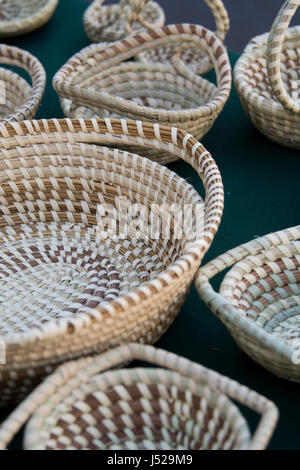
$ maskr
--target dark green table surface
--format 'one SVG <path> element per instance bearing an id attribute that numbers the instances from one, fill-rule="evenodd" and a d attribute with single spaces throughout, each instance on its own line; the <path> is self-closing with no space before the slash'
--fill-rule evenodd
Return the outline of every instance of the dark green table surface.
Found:
<path id="1" fill-rule="evenodd" d="M 269 141 L 254 128 L 244 113 L 233 88 L 229 101 L 213 128 L 202 141 L 212 154 L 221 171 L 225 188 L 225 210 L 221 226 L 205 261 L 209 260 L 228 249 L 261 235 L 299 224 L 299 205 L 300 201 L 299 188 L 300 152 L 281 147 Z M 240 350 L 221 322 L 212 315 L 198 298 L 196 291 L 193 287 L 184 306 L 174 323 L 158 345 L 227 375 L 254 389 L 275 402 L 280 410 L 280 419 L 269 449 L 300 449 L 300 433 L 298 429 L 300 418 L 300 385 L 279 379 L 269 373 L 255 363 Z M 59 6 L 49 23 L 35 32 L 22 37 L 7 39 L 6 43 L 22 47 L 37 56 L 46 68 L 48 80 L 46 93 L 38 112 L 37 118 L 63 117 L 58 98 L 51 84 L 53 75 L 66 60 L 77 51 L 89 43 L 82 26 L 82 15 L 88 3 L 84 0 L 60 0 Z M 202 187 L 195 172 L 186 164 L 182 162 L 170 164 L 170 168 L 189 180 L 199 191 Z M 243 409 L 252 429 L 258 424 L 256 414 Z M 12 448 L 21 448 L 20 434 L 12 443 Z M 0 423 L 11 410 L 0 410 Z M 232 65 L 237 58 L 237 54 L 230 54 Z"/>

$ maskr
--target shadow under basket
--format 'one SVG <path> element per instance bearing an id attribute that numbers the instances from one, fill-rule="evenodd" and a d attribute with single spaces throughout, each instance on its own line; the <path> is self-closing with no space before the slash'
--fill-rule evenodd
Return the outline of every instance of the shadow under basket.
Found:
<path id="1" fill-rule="evenodd" d="M 219 226 L 223 209 L 223 188 L 220 173 L 210 154 L 191 136 L 178 129 L 125 120 L 44 120 L 0 125 L 0 175 L 1 179 L 0 250 L 0 335 L 6 346 L 6 363 L 0 366 L 0 405 L 19 400 L 60 362 L 129 342 L 154 343 L 162 336 L 179 312 L 195 273 Z M 162 148 L 191 164 L 202 180 L 206 192 L 204 201 L 190 184 L 173 172 L 150 160 L 118 149 L 119 145 L 138 142 L 141 148 Z M 177 217 L 183 211 L 182 233 L 177 231 L 178 224 L 172 216 L 166 226 L 161 224 L 167 220 L 173 206 Z"/>
<path id="2" fill-rule="evenodd" d="M 293 381 L 300 382 L 300 242 L 300 225 L 288 229 L 273 233 L 257 239 L 233 249 L 220 256 L 199 269 L 196 278 L 196 286 L 201 297 L 214 314 L 222 320 L 241 348 L 253 359 L 268 370 L 278 376 Z M 215 292 L 209 282 L 212 277 L 232 265 L 234 265 L 225 276 L 218 293 Z"/>
<path id="3" fill-rule="evenodd" d="M 64 364 L 25 400 L 0 427 L 0 449 L 4 449 L 17 431 L 33 415 L 25 429 L 24 448 L 31 450 L 199 450 L 264 449 L 268 443 L 277 421 L 278 413 L 276 406 L 264 397 L 232 380 L 202 366 L 168 352 L 139 344 L 129 344 L 95 357 L 91 357 Z M 245 418 L 231 399 L 250 408 L 262 416 L 252 437 Z M 114 368 L 134 359 L 142 360 L 159 366 L 155 368 Z"/>

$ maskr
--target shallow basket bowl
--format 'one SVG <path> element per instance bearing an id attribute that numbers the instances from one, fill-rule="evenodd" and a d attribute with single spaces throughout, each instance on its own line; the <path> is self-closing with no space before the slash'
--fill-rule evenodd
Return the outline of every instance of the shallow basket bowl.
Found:
<path id="1" fill-rule="evenodd" d="M 299 47 L 300 37 L 300 26 L 288 27 L 289 22 L 299 4 L 300 0 L 285 2 L 272 27 L 271 32 L 258 36 L 251 40 L 236 63 L 233 74 L 235 86 L 243 107 L 255 126 L 266 136 L 271 140 L 285 146 L 300 149 L 300 51 Z"/>
<path id="2" fill-rule="evenodd" d="M 152 27 L 159 27 L 164 25 L 165 21 L 165 16 L 164 11 L 157 2 L 144 0 L 123 0 L 117 4 L 107 5 L 103 5 L 103 0 L 94 0 L 84 13 L 83 20 L 84 28 L 89 39 L 93 42 L 111 42 L 123 39 L 130 33 L 136 33 Z"/>
<path id="3" fill-rule="evenodd" d="M 2 0 L 0 8 L 0 37 L 6 37 L 24 34 L 32 31 L 44 25 L 52 16 L 58 4 L 58 0 Z"/>
<path id="4" fill-rule="evenodd" d="M 1 215 L 0 220 L 0 337 L 6 348 L 5 364 L 0 365 L 0 406 L 18 400 L 58 364 L 66 360 L 106 349 L 128 341 L 153 343 L 161 337 L 179 312 L 195 273 L 216 232 L 221 219 L 223 206 L 223 190 L 221 176 L 210 154 L 191 136 L 178 129 L 132 121 L 106 120 L 41 120 L 0 126 Z M 120 144 L 137 141 L 146 148 L 160 148 L 185 160 L 195 168 L 203 182 L 206 194 L 204 201 L 191 185 L 171 171 L 148 159 L 117 149 Z M 167 218 L 175 210 L 176 217 Z M 177 218 L 182 211 L 182 222 Z"/>
<path id="5" fill-rule="evenodd" d="M 33 118 L 41 101 L 45 89 L 46 79 L 45 71 L 38 59 L 26 51 L 12 46 L 0 44 L 0 64 L 19 67 L 25 70 L 31 78 L 32 86 L 18 74 L 16 72 L 0 67 L 0 123 L 6 122 L 21 121 L 25 119 Z"/>
<path id="6" fill-rule="evenodd" d="M 138 344 L 130 344 L 110 351 L 99 356 L 82 359 L 64 364 L 25 400 L 0 427 L 0 448 L 4 449 L 17 431 L 32 416 L 25 430 L 24 448 L 34 450 L 177 450 L 191 450 L 264 449 L 268 443 L 277 421 L 278 411 L 274 404 L 262 396 L 244 386 L 196 363 L 159 349 Z M 244 417 L 231 399 L 250 408 L 262 416 L 253 437 Z M 158 368 L 114 368 L 134 359 L 142 360 L 155 364 Z"/>
<path id="7" fill-rule="evenodd" d="M 196 277 L 196 285 L 200 296 L 208 306 L 225 324 L 241 348 L 253 359 L 271 372 L 280 377 L 294 381 L 300 382 L 300 243 L 300 225 L 288 229 L 267 235 L 233 249 L 220 256 L 201 268 Z M 231 265 L 234 265 L 225 276 L 218 294 L 214 291 L 209 282 L 211 278 Z"/>
<path id="8" fill-rule="evenodd" d="M 72 57 L 56 74 L 53 80 L 53 85 L 60 97 L 65 114 L 70 117 L 126 117 L 168 125 L 174 125 L 191 133 L 198 139 L 202 138 L 209 130 L 222 109 L 229 95 L 231 84 L 231 68 L 226 50 L 222 43 L 214 34 L 202 27 L 193 25 L 173 25 L 149 30 L 104 48 L 103 44 L 94 44 L 84 49 Z M 173 58 L 173 65 L 135 62 L 126 60 L 134 57 L 141 52 L 167 44 L 176 44 L 181 40 L 181 48 L 199 47 L 204 49 L 214 64 L 217 80 L 217 86 L 190 70 L 176 54 Z M 164 152 L 152 151 L 146 155 L 163 163 L 176 159 Z M 137 147 L 131 150 L 138 151 Z"/>

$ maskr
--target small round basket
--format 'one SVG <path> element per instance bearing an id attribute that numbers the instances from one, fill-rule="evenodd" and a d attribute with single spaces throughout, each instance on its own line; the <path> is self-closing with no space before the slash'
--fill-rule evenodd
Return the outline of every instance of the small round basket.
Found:
<path id="1" fill-rule="evenodd" d="M 191 133 L 199 140 L 209 131 L 229 96 L 231 85 L 231 70 L 227 52 L 221 41 L 211 32 L 200 26 L 186 25 L 165 26 L 147 31 L 115 43 L 105 49 L 102 44 L 94 44 L 84 49 L 71 58 L 56 74 L 53 80 L 53 85 L 60 97 L 64 113 L 70 117 L 126 117 L 168 125 L 174 125 Z M 177 44 L 181 41 L 181 50 L 199 46 L 204 49 L 214 64 L 217 80 L 217 86 L 190 70 L 181 60 L 179 51 L 174 55 L 172 64 L 149 64 L 125 60 L 134 57 L 141 52 L 163 45 Z M 164 164 L 178 157 L 155 150 L 146 155 Z M 138 151 L 135 147 L 131 151 Z"/>
<path id="2" fill-rule="evenodd" d="M 299 47 L 300 37 L 300 26 L 288 28 L 291 19 L 300 4 L 300 0 L 287 0 L 283 5 L 272 27 L 271 32 L 256 37 L 252 39 L 237 62 L 234 71 L 234 82 L 243 107 L 255 126 L 271 140 L 288 147 L 300 149 L 300 51 Z"/>
<path id="3" fill-rule="evenodd" d="M 264 397 L 232 380 L 188 360 L 155 348 L 138 344 L 130 344 L 110 351 L 97 357 L 91 357 L 64 364 L 26 399 L 0 427 L 0 448 L 4 449 L 13 436 L 33 413 L 25 431 L 24 447 L 28 450 L 219 450 L 264 449 L 268 443 L 278 418 L 277 407 Z M 230 398 L 262 415 L 257 429 L 252 437 L 244 417 Z M 157 368 L 132 368 L 109 370 L 135 359 L 153 363 Z"/>
<path id="4" fill-rule="evenodd" d="M 20 121 L 33 118 L 41 101 L 45 89 L 46 81 L 46 74 L 44 69 L 39 60 L 29 53 L 18 48 L 1 44 L 0 47 L 0 64 L 19 67 L 25 70 L 29 75 L 33 85 L 29 85 L 23 78 L 13 71 L 0 67 L 0 123 L 16 121 Z"/>
<path id="5" fill-rule="evenodd" d="M 208 306 L 225 324 L 241 348 L 258 363 L 279 377 L 300 382 L 300 230 L 300 226 L 267 235 L 231 250 L 220 256 L 200 269 L 196 278 L 196 285 L 201 297 Z M 215 292 L 209 283 L 211 278 L 231 265 L 235 265 L 225 276 L 220 288 L 220 293 Z"/>
<path id="6" fill-rule="evenodd" d="M 19 400 L 56 365 L 66 360 L 101 351 L 130 341 L 153 343 L 162 336 L 178 314 L 197 269 L 219 226 L 223 208 L 223 188 L 220 173 L 210 154 L 191 136 L 180 130 L 141 122 L 108 120 L 54 120 L 28 121 L 0 126 L 0 168 L 1 190 L 0 243 L 0 293 L 1 305 L 0 328 L 0 345 L 5 344 L 5 364 L 0 365 L 0 405 Z M 160 148 L 175 154 L 193 166 L 203 181 L 206 196 L 204 201 L 192 186 L 173 172 L 146 158 L 120 150 L 118 146 L 139 141 L 140 147 Z"/>
<path id="7" fill-rule="evenodd" d="M 103 5 L 104 0 L 94 0 L 84 13 L 83 20 L 85 30 L 87 35 L 92 42 L 111 42 L 123 39 L 131 33 L 136 33 L 150 28 L 163 26 L 165 22 L 165 15 L 163 10 L 156 1 L 144 0 L 122 0 L 117 4 L 107 5 Z"/>
<path id="8" fill-rule="evenodd" d="M 24 34 L 32 31 L 42 26 L 50 19 L 54 12 L 58 3 L 58 0 L 1 0 L 0 11 L 0 37 L 6 37 Z"/>
<path id="9" fill-rule="evenodd" d="M 192 69 L 196 74 L 203 74 L 209 71 L 213 66 L 211 59 L 204 51 L 198 47 L 188 49 L 182 52 L 181 57 L 186 66 Z M 230 23 L 228 13 L 222 1 L 223 0 L 204 0 L 210 9 L 214 17 L 216 25 L 216 36 L 223 42 L 229 29 Z M 148 62 L 157 63 L 169 63 L 172 61 L 172 57 L 177 50 L 181 48 L 181 40 L 176 44 L 162 46 L 143 52 L 138 55 L 137 59 L 143 62 L 150 63 Z"/>

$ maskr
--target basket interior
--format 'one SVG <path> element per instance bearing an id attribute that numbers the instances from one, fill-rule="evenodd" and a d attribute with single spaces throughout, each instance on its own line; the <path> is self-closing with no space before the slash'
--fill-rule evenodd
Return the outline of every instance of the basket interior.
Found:
<path id="1" fill-rule="evenodd" d="M 6 22 L 22 20 L 31 16 L 44 7 L 50 1 L 48 0 L 2 0 L 1 3 L 0 19 L 0 23 L 2 22 Z"/>
<path id="2" fill-rule="evenodd" d="M 208 57 L 207 52 L 198 47 L 196 48 L 190 47 L 189 49 L 183 50 L 180 56 L 185 65 L 193 70 L 194 72 L 199 74 L 207 72 L 212 66 L 209 56 Z M 181 43 L 176 44 L 162 46 L 146 51 L 140 55 L 143 62 L 147 62 L 163 64 L 170 63 L 172 58 L 174 54 L 180 50 Z"/>
<path id="3" fill-rule="evenodd" d="M 85 88 L 90 88 L 98 92 L 102 91 L 132 101 L 141 106 L 162 110 L 174 111 L 178 110 L 199 108 L 213 99 L 217 92 L 217 88 L 214 84 L 202 77 L 198 77 L 198 82 L 196 83 L 180 75 L 171 64 L 143 63 L 130 61 L 105 69 L 101 63 L 97 65 L 97 58 L 91 58 L 83 71 L 81 66 L 76 67 L 67 79 L 73 84 L 77 84 Z M 69 116 L 76 117 L 112 117 L 117 118 L 121 116 L 98 106 L 81 106 L 75 102 L 72 106 L 69 100 L 67 107 Z"/>
<path id="4" fill-rule="evenodd" d="M 13 70 L 9 70 L 1 66 L 0 69 L 0 119 L 6 117 L 6 116 L 15 112 L 28 100 L 32 92 L 32 88 L 25 79 Z"/>
<path id="5" fill-rule="evenodd" d="M 272 102 L 277 100 L 273 94 L 267 74 L 266 61 L 266 52 L 268 37 L 268 33 L 254 39 L 248 46 L 248 51 L 241 56 L 243 60 L 237 68 L 238 72 L 236 78 L 240 81 L 244 81 L 249 88 L 243 90 L 249 94 L 249 89 L 256 95 L 261 96 Z M 289 28 L 287 38 L 283 44 L 281 58 L 281 71 L 283 81 L 288 93 L 296 101 L 300 99 L 300 51 L 299 47 L 300 33 L 300 26 Z"/>
<path id="6" fill-rule="evenodd" d="M 221 294 L 250 319 L 269 333 L 289 342 L 300 337 L 300 241 L 294 241 L 289 244 L 279 246 L 255 256 L 249 257 L 238 263 L 228 272 L 224 279 L 220 289 Z"/>
<path id="7" fill-rule="evenodd" d="M 0 245 L 0 335 L 23 332 L 40 326 L 49 320 L 89 314 L 103 302 L 108 302 L 153 279 L 183 255 L 193 241 L 178 236 L 175 219 L 170 219 L 169 231 L 164 232 L 159 225 L 166 216 L 171 203 L 175 204 L 176 210 L 186 204 L 203 209 L 203 201 L 193 188 L 174 173 L 144 158 L 118 150 L 100 146 L 77 144 L 45 144 L 39 147 L 31 146 L 7 150 L 5 157 L 0 163 L 1 190 Z M 188 217 L 196 239 L 200 237 L 203 228 L 193 210 Z M 127 208 L 135 204 L 127 219 Z M 154 231 L 149 233 L 150 225 Z"/>
<path id="8" fill-rule="evenodd" d="M 161 369 L 143 369 L 137 368 L 112 371 L 90 377 L 86 383 L 79 382 L 76 378 L 58 390 L 61 400 L 50 397 L 47 407 L 42 406 L 28 424 L 25 436 L 25 447 L 44 449 L 66 449 L 121 450 L 150 449 L 154 450 L 241 449 L 249 447 L 250 433 L 246 421 L 234 404 L 225 396 L 211 389 L 206 384 L 200 385 L 178 374 Z"/>

